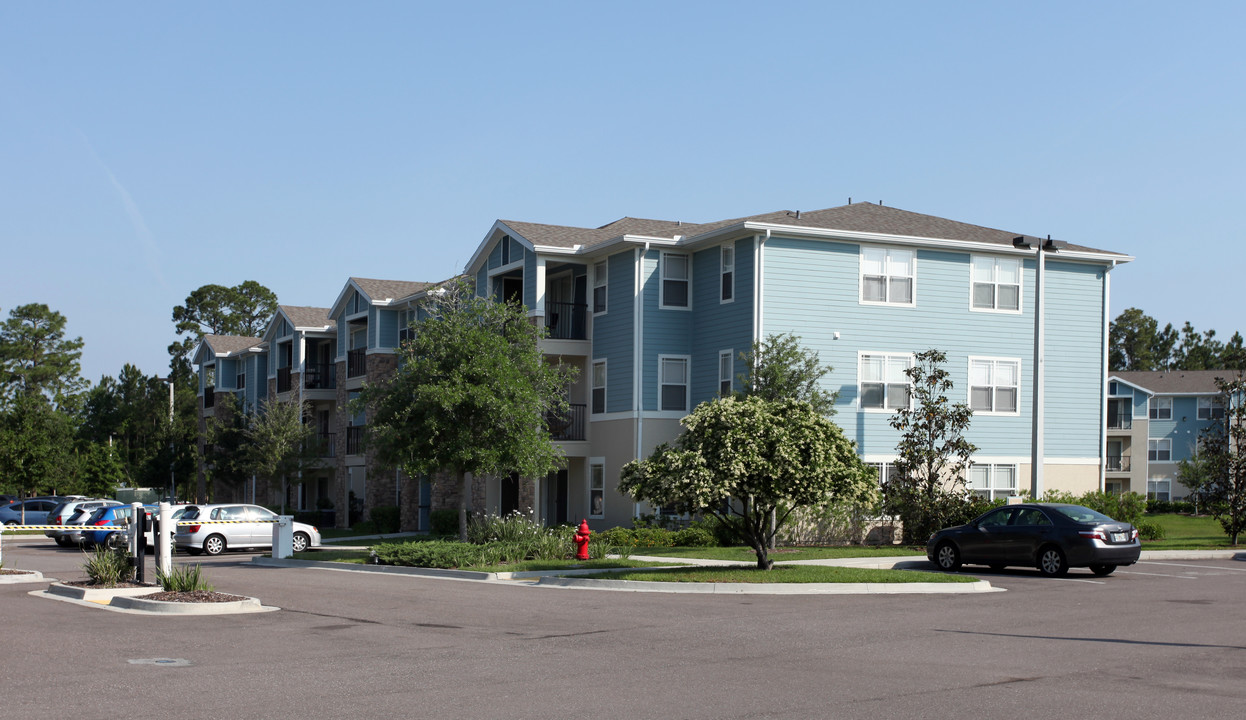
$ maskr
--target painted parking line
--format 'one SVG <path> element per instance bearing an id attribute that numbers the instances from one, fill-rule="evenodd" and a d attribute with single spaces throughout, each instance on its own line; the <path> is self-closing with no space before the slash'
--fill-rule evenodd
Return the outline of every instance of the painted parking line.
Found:
<path id="1" fill-rule="evenodd" d="M 1182 579 L 1193 580 L 1198 579 L 1187 575 L 1175 575 L 1155 573 L 1151 573 L 1132 571 L 1124 571 L 1118 570 L 1117 574 L 1143 575 L 1145 576 L 1164 577 Z"/>
<path id="2" fill-rule="evenodd" d="M 1170 563 L 1154 561 L 1142 561 L 1137 564 L 1158 565 L 1194 568 L 1204 570 L 1212 569 L 1218 571 L 1246 572 L 1246 568 L 1237 568 L 1217 566 L 1197 565 L 1178 563 Z"/>

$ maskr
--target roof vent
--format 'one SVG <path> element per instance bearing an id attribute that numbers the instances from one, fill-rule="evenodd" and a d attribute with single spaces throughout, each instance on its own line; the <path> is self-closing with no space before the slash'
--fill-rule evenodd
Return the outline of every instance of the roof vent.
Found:
<path id="1" fill-rule="evenodd" d="M 800 210 L 797 210 L 795 215 L 796 219 L 800 220 Z"/>

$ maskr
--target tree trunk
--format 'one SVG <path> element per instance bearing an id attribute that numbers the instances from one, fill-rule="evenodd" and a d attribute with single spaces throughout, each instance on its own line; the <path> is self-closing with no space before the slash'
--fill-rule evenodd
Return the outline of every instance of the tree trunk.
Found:
<path id="1" fill-rule="evenodd" d="M 458 470 L 458 478 L 460 486 L 459 511 L 459 538 L 461 542 L 467 542 L 467 515 L 468 497 L 470 490 L 470 485 L 467 479 L 466 471 Z"/>
<path id="2" fill-rule="evenodd" d="M 757 557 L 757 568 L 760 570 L 772 570 L 774 563 L 769 559 L 765 540 L 761 542 L 754 542 L 753 548 Z"/>

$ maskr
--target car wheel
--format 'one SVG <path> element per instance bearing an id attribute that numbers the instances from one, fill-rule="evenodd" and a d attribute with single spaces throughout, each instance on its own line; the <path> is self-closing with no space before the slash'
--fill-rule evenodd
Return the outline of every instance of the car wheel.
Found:
<path id="1" fill-rule="evenodd" d="M 5 522 L 6 527 L 7 526 L 14 526 L 18 524 L 16 520 L 10 520 Z"/>
<path id="2" fill-rule="evenodd" d="M 1063 552 L 1057 547 L 1049 545 L 1040 549 L 1036 565 L 1038 569 L 1044 576 L 1051 577 L 1057 577 L 1065 575 L 1069 569 Z"/>
<path id="3" fill-rule="evenodd" d="M 944 542 L 937 547 L 935 553 L 935 563 L 939 569 L 948 572 L 957 572 L 961 566 L 961 560 L 959 552 L 955 546 L 948 542 Z"/>
<path id="4" fill-rule="evenodd" d="M 203 545 L 203 552 L 210 556 L 215 556 L 220 554 L 226 550 L 226 540 L 220 535 L 211 535 L 204 540 Z"/>
<path id="5" fill-rule="evenodd" d="M 64 537 L 59 536 L 55 538 L 56 544 L 61 547 L 68 547 L 72 545 L 72 543 L 69 539 Z"/>
<path id="6" fill-rule="evenodd" d="M 105 547 L 111 550 L 116 550 L 126 546 L 126 540 L 120 532 L 114 532 L 107 536 L 104 543 Z"/>
<path id="7" fill-rule="evenodd" d="M 1094 575 L 1101 577 L 1105 577 L 1111 574 L 1116 570 L 1117 566 L 1110 564 L 1095 564 L 1089 566 Z"/>
<path id="8" fill-rule="evenodd" d="M 298 532 L 293 534 L 292 543 L 292 548 L 293 552 L 302 552 L 306 550 L 310 543 L 310 538 L 306 533 Z"/>

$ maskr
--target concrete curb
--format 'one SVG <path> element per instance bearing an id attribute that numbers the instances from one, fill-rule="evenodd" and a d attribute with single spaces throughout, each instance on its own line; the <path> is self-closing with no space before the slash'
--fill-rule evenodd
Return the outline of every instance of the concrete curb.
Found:
<path id="1" fill-rule="evenodd" d="M 43 582 L 50 580 L 44 577 L 40 571 L 21 571 L 21 574 L 6 574 L 0 575 L 0 585 L 7 584 L 13 584 Z"/>
<path id="2" fill-rule="evenodd" d="M 1004 588 L 993 588 L 988 581 L 982 580 L 971 583 L 696 583 L 633 581 L 545 576 L 538 581 L 538 585 L 548 587 L 639 592 L 717 594 L 788 595 L 935 594 L 958 594 L 996 592 L 1005 592 Z"/>
<path id="3" fill-rule="evenodd" d="M 275 607 L 264 607 L 257 598 L 248 597 L 241 601 L 216 603 L 191 603 L 151 600 L 139 597 L 119 596 L 112 599 L 109 606 L 154 614 L 177 615 L 219 615 L 264 612 L 279 609 Z"/>
<path id="4" fill-rule="evenodd" d="M 76 586 L 56 582 L 49 585 L 46 591 L 49 595 L 53 595 L 100 604 L 108 604 L 113 598 L 129 596 L 144 595 L 160 591 L 160 586 L 156 585 L 130 588 L 103 588 Z"/>
<path id="5" fill-rule="evenodd" d="M 372 565 L 291 559 L 276 559 L 269 557 L 257 556 L 251 559 L 252 564 L 267 567 L 290 568 L 306 568 L 381 574 L 389 574 L 459 580 L 476 581 L 493 581 L 510 579 L 511 573 L 498 573 L 380 565 Z"/>

